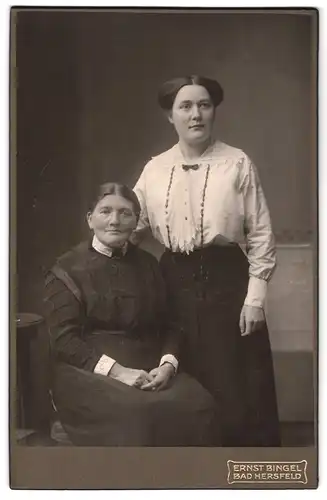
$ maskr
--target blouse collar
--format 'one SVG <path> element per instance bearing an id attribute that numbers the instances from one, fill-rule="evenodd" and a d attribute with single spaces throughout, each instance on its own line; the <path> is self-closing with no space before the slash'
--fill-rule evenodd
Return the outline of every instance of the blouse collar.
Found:
<path id="1" fill-rule="evenodd" d="M 212 161 L 212 160 L 216 159 L 218 154 L 221 154 L 224 146 L 224 143 L 218 140 L 213 140 L 206 150 L 202 154 L 199 158 L 200 162 Z M 186 161 L 181 150 L 179 142 L 172 148 L 173 157 L 175 162 L 182 163 L 186 163 Z"/>
<path id="2" fill-rule="evenodd" d="M 92 242 L 92 247 L 99 253 L 111 258 L 113 254 L 114 249 L 107 246 L 100 242 L 98 238 L 94 234 Z M 121 249 L 124 255 L 126 254 L 128 246 L 128 242 L 125 242 Z"/>

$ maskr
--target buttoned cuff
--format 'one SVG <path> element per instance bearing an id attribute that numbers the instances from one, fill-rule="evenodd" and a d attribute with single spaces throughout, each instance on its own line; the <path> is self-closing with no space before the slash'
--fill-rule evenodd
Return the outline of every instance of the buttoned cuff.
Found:
<path id="1" fill-rule="evenodd" d="M 250 276 L 249 281 L 247 295 L 244 304 L 246 305 L 264 308 L 267 291 L 267 281 L 257 278 L 253 276 Z"/>
<path id="2" fill-rule="evenodd" d="M 114 359 L 106 355 L 102 355 L 94 369 L 94 373 L 99 374 L 106 376 L 108 375 L 112 367 L 116 362 Z"/>
<path id="3" fill-rule="evenodd" d="M 163 356 L 162 355 L 159 366 L 161 366 L 165 363 L 170 363 L 174 368 L 176 374 L 178 367 L 178 362 L 176 358 L 171 354 L 167 354 Z"/>

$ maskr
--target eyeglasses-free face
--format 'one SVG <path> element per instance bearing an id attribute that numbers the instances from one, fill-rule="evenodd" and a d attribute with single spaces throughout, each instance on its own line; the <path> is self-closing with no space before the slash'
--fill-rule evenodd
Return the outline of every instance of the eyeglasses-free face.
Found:
<path id="1" fill-rule="evenodd" d="M 110 247 L 122 246 L 129 238 L 132 232 L 136 228 L 137 222 L 137 218 L 133 208 L 133 203 L 118 195 L 107 195 L 99 201 L 92 212 L 87 213 L 88 225 L 94 232 L 99 241 L 103 244 Z"/>
<path id="2" fill-rule="evenodd" d="M 173 124 L 180 139 L 190 145 L 200 144 L 210 140 L 215 116 L 215 109 L 208 91 L 203 86 L 197 85 L 186 85 L 180 89 L 176 96 L 172 109 L 169 114 L 169 121 Z"/>

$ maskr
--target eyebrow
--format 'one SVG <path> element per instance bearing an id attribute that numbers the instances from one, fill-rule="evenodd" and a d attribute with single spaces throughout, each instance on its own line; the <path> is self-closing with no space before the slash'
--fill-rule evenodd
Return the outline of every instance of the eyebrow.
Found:
<path id="1" fill-rule="evenodd" d="M 200 103 L 207 102 L 205 103 L 210 102 L 211 102 L 210 98 L 203 98 L 196 102 Z M 195 101 L 189 100 L 184 100 L 179 104 L 186 104 L 194 102 Z"/>
<path id="2" fill-rule="evenodd" d="M 111 205 L 103 205 L 99 207 L 100 210 L 105 209 L 112 209 L 116 210 L 120 212 L 125 210 L 133 212 L 132 208 L 128 207 L 124 207 L 116 208 Z"/>

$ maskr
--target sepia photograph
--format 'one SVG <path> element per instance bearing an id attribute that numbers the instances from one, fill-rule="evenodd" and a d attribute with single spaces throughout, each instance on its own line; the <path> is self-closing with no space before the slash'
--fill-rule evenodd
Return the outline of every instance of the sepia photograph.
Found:
<path id="1" fill-rule="evenodd" d="M 318 237 L 317 142 L 318 9 L 311 8 L 242 8 L 11 8 L 10 31 L 10 472 L 12 489 L 283 488 L 316 488 L 318 480 L 317 452 L 318 434 Z M 126 459 L 135 472 L 125 475 Z M 66 470 L 57 469 L 64 459 Z"/>

